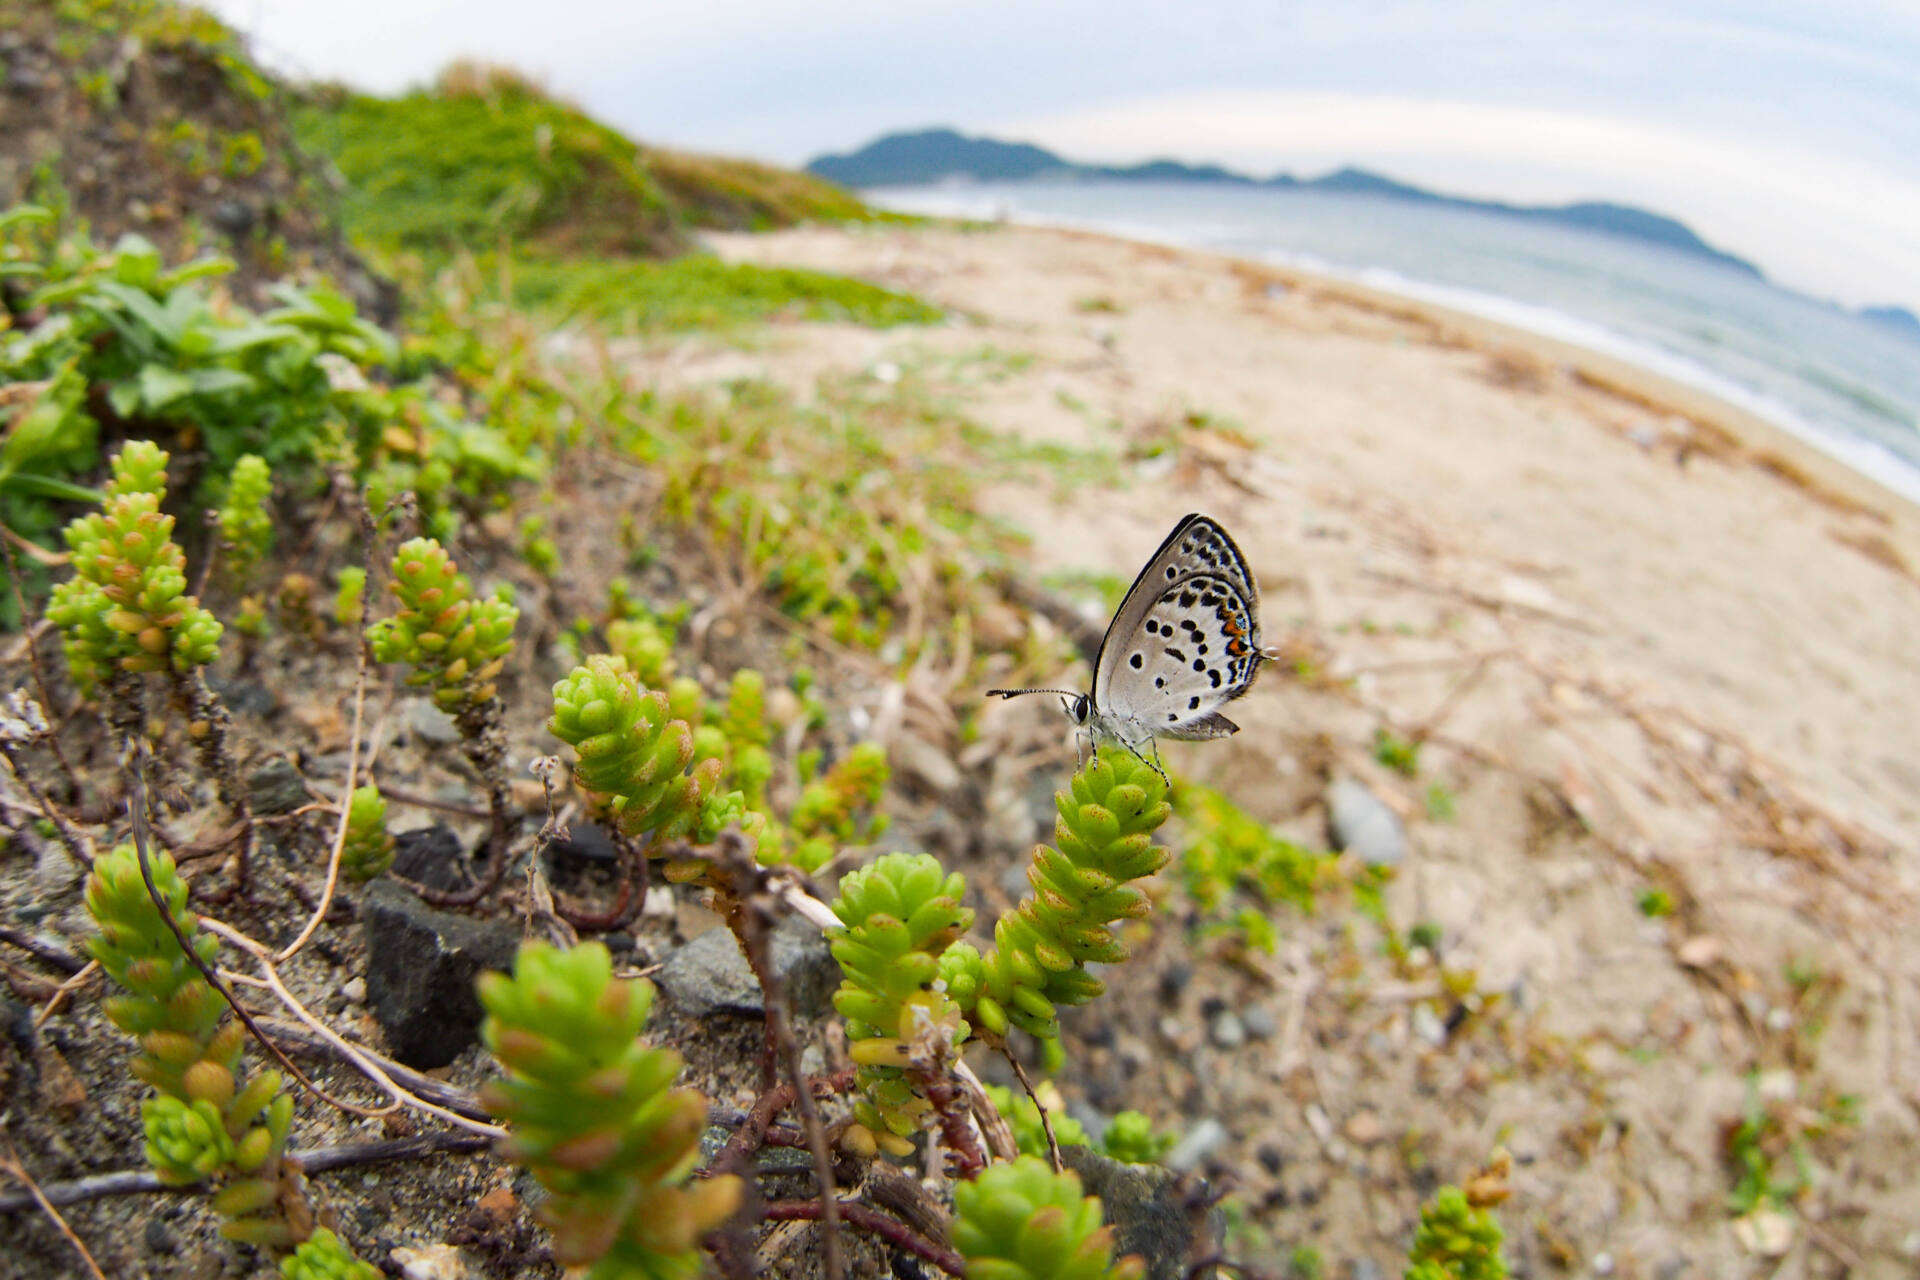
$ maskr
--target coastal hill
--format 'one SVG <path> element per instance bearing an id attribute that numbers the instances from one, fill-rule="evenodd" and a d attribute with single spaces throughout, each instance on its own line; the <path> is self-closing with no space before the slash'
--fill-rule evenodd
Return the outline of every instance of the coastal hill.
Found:
<path id="1" fill-rule="evenodd" d="M 886 135 L 850 154 L 820 156 L 805 166 L 810 173 L 852 187 L 931 184 L 959 179 L 978 181 L 1138 181 L 1211 183 L 1373 196 L 1497 214 L 1625 236 L 1712 261 L 1756 278 L 1765 278 L 1755 264 L 1710 245 L 1678 220 L 1631 206 L 1593 201 L 1554 206 L 1530 206 L 1452 196 L 1417 187 L 1359 168 L 1346 167 L 1306 180 L 1286 172 L 1262 179 L 1213 165 L 1192 165 L 1164 158 L 1128 166 L 1090 165 L 1071 161 L 1034 145 L 967 136 L 946 128 Z"/>

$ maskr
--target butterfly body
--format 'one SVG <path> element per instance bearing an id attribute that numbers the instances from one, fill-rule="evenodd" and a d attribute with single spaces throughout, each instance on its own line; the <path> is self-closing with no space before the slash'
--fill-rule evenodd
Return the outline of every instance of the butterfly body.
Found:
<path id="1" fill-rule="evenodd" d="M 1264 658 L 1257 611 L 1257 589 L 1244 558 L 1226 531 L 1207 516 L 1192 513 L 1180 521 L 1134 580 L 1108 628 L 1096 661 L 1092 691 L 1068 695 L 1067 714 L 1096 740 L 1116 741 L 1137 753 L 1158 738 L 1204 740 L 1227 736 L 1239 729 L 1220 709 L 1249 690 Z M 1064 692 L 1053 690 L 991 690 L 990 694 L 1008 697 L 1027 692 Z"/>

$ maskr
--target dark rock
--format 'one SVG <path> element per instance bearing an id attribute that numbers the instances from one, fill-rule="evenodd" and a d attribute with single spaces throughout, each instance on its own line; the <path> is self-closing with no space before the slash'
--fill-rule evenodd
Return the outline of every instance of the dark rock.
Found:
<path id="1" fill-rule="evenodd" d="M 246 234 L 255 225 L 256 211 L 243 201 L 229 198 L 218 202 L 212 210 L 211 220 L 221 231 L 236 237 Z"/>
<path id="2" fill-rule="evenodd" d="M 246 780 L 252 810 L 257 815 L 268 816 L 290 813 L 308 802 L 309 798 L 304 778 L 292 761 L 283 756 L 276 756 L 253 770 Z"/>
<path id="3" fill-rule="evenodd" d="M 475 991 L 475 980 L 483 970 L 510 968 L 520 937 L 520 928 L 510 923 L 482 921 L 429 907 L 400 885 L 382 879 L 370 885 L 363 907 L 366 922 L 368 1003 L 386 1035 L 392 1055 L 412 1067 L 427 1069 L 446 1065 L 474 1042 L 483 1013 Z"/>
<path id="4" fill-rule="evenodd" d="M 614 932 L 603 935 L 601 940 L 611 954 L 622 954 L 633 951 L 637 945 L 636 940 L 631 934 L 624 932 Z"/>
<path id="5" fill-rule="evenodd" d="M 218 695 L 232 714 L 265 717 L 275 712 L 279 706 L 279 699 L 271 689 L 257 682 L 245 680 L 223 680 L 216 677 L 208 677 L 208 684 Z"/>
<path id="6" fill-rule="evenodd" d="M 1163 1002 L 1172 1003 L 1177 1000 L 1191 980 L 1193 971 L 1190 966 L 1180 963 L 1174 963 L 1163 970 L 1159 977 L 1159 992 Z"/>
<path id="7" fill-rule="evenodd" d="M 1196 1218 L 1189 1206 L 1204 1202 L 1168 1170 L 1159 1166 L 1123 1164 L 1080 1145 L 1061 1148 L 1065 1165 L 1079 1174 L 1085 1192 L 1100 1197 L 1105 1220 L 1115 1228 L 1115 1255 L 1138 1254 L 1146 1263 L 1149 1278 L 1184 1277 L 1189 1257 L 1209 1254 L 1223 1237 L 1225 1216 L 1217 1207 L 1205 1219 L 1210 1240 L 1195 1243 Z"/>
<path id="8" fill-rule="evenodd" d="M 458 836 L 445 823 L 398 833 L 395 837 L 395 859 L 391 869 L 397 875 L 435 889 L 452 890 L 464 887 L 468 881 L 464 863 L 464 849 Z"/>
<path id="9" fill-rule="evenodd" d="M 147 1250 L 156 1255 L 170 1255 L 176 1250 L 176 1243 L 172 1234 L 163 1221 L 153 1218 L 148 1221 L 144 1230 L 144 1240 Z"/>
<path id="10" fill-rule="evenodd" d="M 568 838 L 553 840 L 547 848 L 555 858 L 574 858 L 592 862 L 610 863 L 618 860 L 619 854 L 610 836 L 603 828 L 592 822 L 579 822 L 570 825 Z"/>
<path id="11" fill-rule="evenodd" d="M 1271 1144 L 1261 1145 L 1257 1153 L 1257 1157 L 1264 1170 L 1270 1175 L 1278 1176 L 1285 1163 L 1283 1150 L 1276 1146 Z"/>
<path id="12" fill-rule="evenodd" d="M 721 1013 L 758 1017 L 764 1012 L 761 989 L 730 930 L 713 929 L 669 953 L 654 981 L 681 1012 L 697 1019 Z M 797 918 L 784 921 L 771 939 L 771 959 L 776 973 L 784 978 L 796 1017 L 803 1021 L 825 1015 L 830 997 L 840 978 L 840 971 L 819 928 Z"/>

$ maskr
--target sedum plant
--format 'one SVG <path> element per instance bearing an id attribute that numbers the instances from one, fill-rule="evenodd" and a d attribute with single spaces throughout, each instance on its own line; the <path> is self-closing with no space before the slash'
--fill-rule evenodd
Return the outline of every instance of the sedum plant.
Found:
<path id="1" fill-rule="evenodd" d="M 371 1264 L 357 1260 L 333 1232 L 325 1228 L 319 1228 L 291 1255 L 280 1263 L 280 1273 L 284 1280 L 381 1280 L 383 1273 Z"/>
<path id="2" fill-rule="evenodd" d="M 341 870 L 348 879 L 356 883 L 364 883 L 385 873 L 394 861 L 396 841 L 386 828 L 386 804 L 376 785 L 368 784 L 355 789 L 350 796 L 346 836 L 342 851 Z"/>
<path id="3" fill-rule="evenodd" d="M 519 609 L 499 598 L 474 599 L 469 579 L 457 570 L 446 550 L 433 538 L 416 538 L 400 546 L 392 562 L 393 590 L 401 609 L 392 617 L 373 623 L 366 632 L 375 659 L 384 663 L 406 663 L 414 667 L 406 683 L 428 688 L 434 704 L 455 717 L 470 734 L 470 724 L 498 703 L 495 681 L 514 645 L 513 632 Z"/>
<path id="4" fill-rule="evenodd" d="M 960 873 L 947 874 L 932 856 L 893 853 L 844 877 L 832 909 L 843 925 L 830 933 L 832 951 L 845 975 L 833 1003 L 846 1022 L 850 1053 L 865 1096 L 854 1105 L 855 1120 L 872 1133 L 879 1148 L 901 1156 L 913 1150 L 909 1140 L 934 1109 L 909 1072 L 929 1035 L 943 1037 L 948 1048 L 965 1040 L 968 1030 L 955 1005 L 935 988 L 941 953 L 972 924 L 974 911 L 961 905 L 966 883 Z"/>
<path id="5" fill-rule="evenodd" d="M 358 629 L 364 623 L 364 596 L 366 580 L 366 570 L 359 566 L 348 566 L 338 570 L 336 576 L 337 588 L 334 601 L 333 614 L 335 623 L 343 628 Z"/>
<path id="6" fill-rule="evenodd" d="M 239 613 L 234 626 L 245 634 L 257 634 L 263 629 L 264 610 L 258 596 L 250 594 L 255 574 L 270 552 L 275 538 L 271 508 L 272 476 L 266 460 L 251 452 L 238 458 L 231 476 L 226 498 L 216 513 L 220 548 L 225 558 L 224 575 L 229 588 L 240 597 Z"/>
<path id="7" fill-rule="evenodd" d="M 595 655 L 554 686 L 554 711 L 548 722 L 549 731 L 575 748 L 577 759 L 573 772 L 575 782 L 626 837 L 648 834 L 654 844 L 703 832 L 700 828 L 728 815 L 725 797 L 716 797 L 724 763 L 713 755 L 696 761 L 695 734 L 684 719 L 672 718 L 667 694 L 645 688 L 618 657 Z"/>
<path id="8" fill-rule="evenodd" d="M 1125 1110 L 1114 1116 L 1102 1138 L 1102 1150 L 1112 1159 L 1131 1164 L 1157 1164 L 1176 1142 L 1173 1134 L 1156 1134 L 1148 1117 L 1136 1110 Z"/>
<path id="9" fill-rule="evenodd" d="M 1119 963 L 1129 954 L 1109 926 L 1116 920 L 1144 917 L 1151 909 L 1144 893 L 1126 882 L 1154 873 L 1167 862 L 1167 851 L 1151 842 L 1152 834 L 1170 815 L 1165 783 L 1153 766 L 1130 753 L 1116 750 L 1101 754 L 1072 777 L 1069 791 L 1056 793 L 1056 847 L 1037 846 L 1027 875 L 1033 891 L 997 923 L 993 946 L 983 954 L 967 942 L 947 950 L 940 968 L 950 994 L 976 1028 L 997 1039 L 1012 1025 L 1047 1040 L 1058 1036 L 1057 1006 L 1084 1004 L 1103 992 L 1105 985 L 1086 970 L 1089 963 Z"/>
<path id="10" fill-rule="evenodd" d="M 1509 1274 L 1503 1254 L 1503 1231 L 1488 1209 L 1474 1206 L 1465 1190 L 1445 1185 L 1421 1211 L 1420 1222 L 1410 1252 L 1404 1280 L 1501 1280 Z"/>
<path id="11" fill-rule="evenodd" d="M 175 518 L 160 512 L 168 455 L 149 441 L 130 441 L 115 458 L 103 510 L 74 520 L 65 531 L 75 574 L 53 590 L 46 614 L 62 631 L 69 666 L 76 684 L 87 692 L 116 672 L 170 672 L 183 675 L 211 662 L 217 655 L 222 625 L 187 592 L 184 554 L 172 538 Z"/>
<path id="12" fill-rule="evenodd" d="M 1025 1155 L 1048 1156 L 1049 1148 L 1040 1109 L 1032 1097 L 1004 1086 L 988 1084 L 984 1086 L 985 1093 L 1012 1130 L 1017 1150 Z M 1064 1111 L 1064 1104 L 1053 1081 L 1042 1080 L 1036 1088 L 1036 1094 L 1047 1107 L 1055 1141 L 1059 1147 L 1091 1145 L 1084 1125 Z"/>
<path id="13" fill-rule="evenodd" d="M 875 742 L 858 743 L 822 777 L 806 784 L 788 822 L 798 841 L 791 854 L 791 861 L 803 871 L 813 872 L 830 860 L 838 848 L 853 844 L 869 844 L 887 830 L 888 817 L 874 812 L 882 799 L 890 773 L 884 748 Z"/>
<path id="14" fill-rule="evenodd" d="M 1144 1264 L 1136 1256 L 1113 1261 L 1112 1228 L 1103 1226 L 1100 1199 L 1083 1195 L 1079 1177 L 1071 1171 L 1056 1173 L 1041 1159 L 1025 1154 L 1014 1161 L 989 1168 L 972 1181 L 954 1184 L 955 1215 L 952 1232 L 953 1245 L 965 1260 L 968 1280 L 1135 1280 L 1144 1274 Z"/>
<path id="15" fill-rule="evenodd" d="M 304 1232 L 283 1206 L 282 1161 L 292 1117 L 292 1099 L 280 1091 L 281 1076 L 271 1069 L 246 1078 L 237 1068 L 245 1037 L 240 1023 L 225 1020 L 226 1004 L 186 954 L 148 892 L 134 848 L 122 845 L 97 862 L 86 887 L 86 905 L 100 932 L 90 941 L 89 951 L 124 993 L 104 1003 L 108 1019 L 137 1040 L 141 1050 L 132 1072 L 157 1092 L 141 1105 L 148 1160 L 163 1183 L 185 1186 L 211 1179 L 221 1183 L 212 1204 L 225 1219 L 220 1231 L 229 1238 L 273 1248 L 290 1248 Z M 218 945 L 187 908 L 187 889 L 165 852 L 150 859 L 154 883 L 171 917 L 201 960 L 212 964 Z"/>
<path id="16" fill-rule="evenodd" d="M 590 1280 L 649 1280 L 698 1274 L 700 1239 L 730 1215 L 741 1197 L 741 1183 L 731 1175 L 688 1184 L 706 1117 L 706 1103 L 695 1091 L 671 1088 L 682 1062 L 671 1050 L 652 1048 L 637 1038 L 650 1009 L 654 989 L 644 981 L 615 979 L 606 947 L 590 942 L 565 951 L 530 941 L 519 950 L 513 974 L 489 973 L 479 981 L 480 998 L 488 1013 L 481 1035 L 507 1073 L 485 1086 L 483 1102 L 512 1129 L 504 1153 L 528 1169 L 550 1194 L 539 1215 L 554 1233 L 554 1256 L 567 1267 L 591 1265 Z"/>

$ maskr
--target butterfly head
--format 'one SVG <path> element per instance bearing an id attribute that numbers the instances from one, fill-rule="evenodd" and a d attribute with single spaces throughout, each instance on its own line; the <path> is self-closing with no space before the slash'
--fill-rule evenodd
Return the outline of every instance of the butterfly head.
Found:
<path id="1" fill-rule="evenodd" d="M 1086 726 L 1092 714 L 1092 698 L 1090 693 L 1082 693 L 1075 696 L 1062 696 L 1062 705 L 1067 715 L 1079 726 Z"/>

